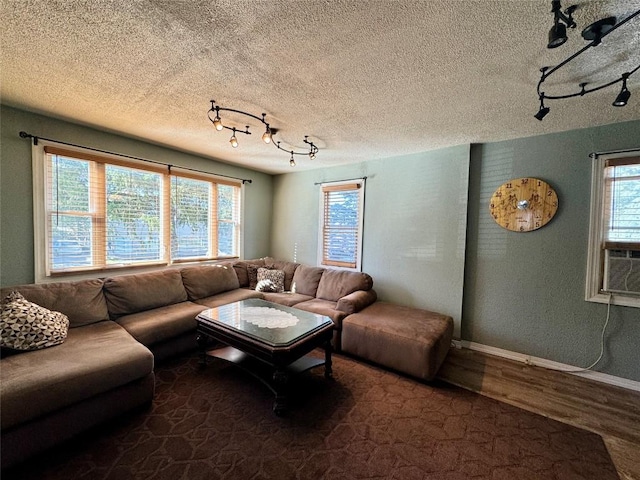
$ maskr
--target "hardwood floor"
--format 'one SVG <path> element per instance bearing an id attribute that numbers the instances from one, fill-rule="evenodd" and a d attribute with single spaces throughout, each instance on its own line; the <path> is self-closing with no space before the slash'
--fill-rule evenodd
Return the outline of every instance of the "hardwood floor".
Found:
<path id="1" fill-rule="evenodd" d="M 602 436 L 622 480 L 640 480 L 640 392 L 601 383 L 578 376 L 526 364 L 467 349 L 452 348 L 438 375 L 442 380 L 509 404 L 594 432 Z"/>

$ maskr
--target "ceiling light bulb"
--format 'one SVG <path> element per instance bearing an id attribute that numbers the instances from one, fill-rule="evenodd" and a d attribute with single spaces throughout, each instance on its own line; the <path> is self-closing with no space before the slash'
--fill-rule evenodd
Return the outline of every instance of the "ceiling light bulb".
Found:
<path id="1" fill-rule="evenodd" d="M 219 116 L 216 116 L 213 122 L 213 124 L 215 128 L 217 131 L 221 131 L 223 129 L 223 125 Z"/>
<path id="2" fill-rule="evenodd" d="M 310 160 L 314 160 L 316 157 L 315 153 L 312 150 L 309 154 L 309 156 Z"/>
<path id="3" fill-rule="evenodd" d="M 232 137 L 230 139 L 231 146 L 234 148 L 237 148 L 238 144 L 238 141 L 235 135 L 235 129 L 234 129 Z"/>
<path id="4" fill-rule="evenodd" d="M 290 162 L 289 162 L 291 167 L 295 167 L 296 165 L 296 161 L 295 163 L 293 152 L 291 152 L 291 155 Z"/>
<path id="5" fill-rule="evenodd" d="M 271 131 L 269 127 L 268 126 L 265 132 L 262 136 L 262 140 L 267 144 L 269 144 L 270 143 L 272 139 L 272 135 Z"/>

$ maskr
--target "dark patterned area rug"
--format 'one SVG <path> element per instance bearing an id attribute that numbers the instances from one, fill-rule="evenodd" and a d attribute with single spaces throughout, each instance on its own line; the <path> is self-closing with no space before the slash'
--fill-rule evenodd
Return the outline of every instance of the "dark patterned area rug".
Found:
<path id="1" fill-rule="evenodd" d="M 228 364 L 213 359 L 204 370 L 198 366 L 196 356 L 172 360 L 156 367 L 156 394 L 152 409 L 127 415 L 2 474 L 4 479 L 236 479 L 341 479 L 429 479 L 446 480 L 463 479 L 522 480 L 555 479 L 619 479 L 601 438 L 596 435 L 440 382 L 424 384 L 336 354 L 334 358 L 334 380 L 324 380 L 322 367 L 296 379 L 300 391 L 292 400 L 292 410 L 284 417 L 277 417 L 271 411 L 273 396 L 265 386 Z"/>

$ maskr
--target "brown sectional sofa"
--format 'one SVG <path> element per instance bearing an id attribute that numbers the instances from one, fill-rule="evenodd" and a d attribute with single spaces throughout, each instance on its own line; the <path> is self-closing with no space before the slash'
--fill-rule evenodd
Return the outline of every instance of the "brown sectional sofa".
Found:
<path id="1" fill-rule="evenodd" d="M 160 271 L 98 279 L 0 288 L 0 298 L 4 299 L 11 291 L 18 291 L 28 300 L 50 310 L 62 312 L 69 317 L 70 326 L 67 338 L 61 345 L 41 350 L 5 355 L 0 362 L 0 388 L 2 440 L 2 468 L 7 467 L 95 425 L 124 412 L 151 403 L 154 390 L 154 361 L 195 348 L 196 315 L 202 310 L 249 298 L 260 298 L 328 316 L 335 322 L 334 347 L 339 350 L 343 318 L 373 303 L 377 299 L 371 277 L 364 273 L 338 271 L 267 258 L 223 264 L 169 268 Z M 286 293 L 259 292 L 249 289 L 248 270 L 249 264 L 284 270 Z"/>

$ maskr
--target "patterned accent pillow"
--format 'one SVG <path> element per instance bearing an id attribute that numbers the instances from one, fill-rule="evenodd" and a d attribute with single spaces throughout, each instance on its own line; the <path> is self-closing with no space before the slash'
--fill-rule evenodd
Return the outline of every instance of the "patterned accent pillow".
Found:
<path id="1" fill-rule="evenodd" d="M 257 284 L 255 290 L 261 292 L 277 292 L 277 286 L 270 280 L 268 279 L 264 279 L 266 280 L 260 280 Z"/>
<path id="2" fill-rule="evenodd" d="M 0 347 L 23 351 L 37 350 L 61 344 L 66 339 L 69 326 L 69 321 L 67 316 L 59 312 L 52 311 L 28 301 L 18 292 L 13 291 L 2 302 L 0 328 Z"/>
<path id="3" fill-rule="evenodd" d="M 258 281 L 257 276 L 258 269 L 263 267 L 253 264 L 247 264 L 246 269 L 247 267 L 247 272 L 249 283 L 249 288 L 253 290 L 254 289 L 255 289 Z"/>
<path id="4" fill-rule="evenodd" d="M 274 284 L 276 288 L 276 292 L 284 292 L 284 280 L 285 274 L 284 270 L 272 270 L 265 268 L 260 267 L 257 272 L 257 278 L 258 282 L 265 280 L 270 280 Z"/>

